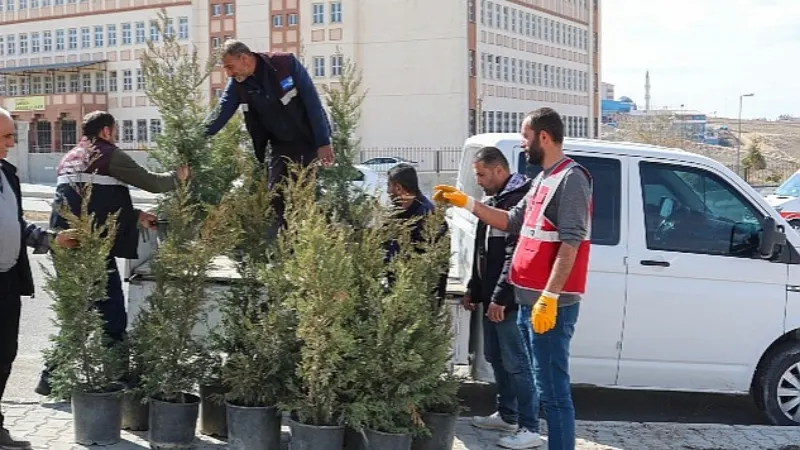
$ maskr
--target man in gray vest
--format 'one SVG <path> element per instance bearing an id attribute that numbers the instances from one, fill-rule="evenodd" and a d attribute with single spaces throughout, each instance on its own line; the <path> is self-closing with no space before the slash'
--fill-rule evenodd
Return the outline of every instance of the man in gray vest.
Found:
<path id="1" fill-rule="evenodd" d="M 65 233 L 61 234 L 50 232 L 27 222 L 23 217 L 21 187 L 16 167 L 6 160 L 9 150 L 15 146 L 15 125 L 9 113 L 0 107 L 0 231 L 0 310 L 0 400 L 1 400 L 10 375 L 12 365 L 17 355 L 21 308 L 21 296 L 33 296 L 34 285 L 26 247 L 33 247 L 36 254 L 46 253 L 49 249 L 51 241 L 55 241 L 59 246 L 73 247 L 77 244 Z M 30 442 L 14 439 L 4 425 L 4 418 L 0 410 L 0 450 L 30 449 Z"/>

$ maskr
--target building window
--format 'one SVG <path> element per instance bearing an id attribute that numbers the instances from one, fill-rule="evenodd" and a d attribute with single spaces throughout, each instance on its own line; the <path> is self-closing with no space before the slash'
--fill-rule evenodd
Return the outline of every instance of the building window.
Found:
<path id="1" fill-rule="evenodd" d="M 279 28 L 283 26 L 283 15 L 279 14 L 275 14 L 277 15 L 273 15 L 272 22 L 273 27 L 275 28 Z"/>
<path id="2" fill-rule="evenodd" d="M 31 93 L 35 95 L 41 94 L 42 92 L 42 81 L 41 76 L 33 76 L 32 78 L 32 82 Z"/>
<path id="3" fill-rule="evenodd" d="M 234 15 L 234 4 L 232 3 L 228 3 L 226 4 L 225 5 L 225 14 L 229 16 Z"/>
<path id="4" fill-rule="evenodd" d="M 82 76 L 82 92 L 87 93 L 92 92 L 92 78 L 91 73 L 83 73 Z"/>
<path id="5" fill-rule="evenodd" d="M 14 55 L 16 51 L 15 35 L 9 35 L 7 38 L 7 54 L 10 55 Z"/>
<path id="6" fill-rule="evenodd" d="M 88 27 L 82 27 L 81 30 L 81 48 L 90 48 L 91 46 L 91 39 L 90 28 Z"/>
<path id="7" fill-rule="evenodd" d="M 19 0 L 19 10 L 27 9 L 27 0 Z"/>
<path id="8" fill-rule="evenodd" d="M 341 2 L 337 1 L 330 4 L 331 10 L 331 23 L 342 23 L 342 6 Z"/>
<path id="9" fill-rule="evenodd" d="M 19 34 L 19 54 L 22 55 L 27 54 L 28 50 L 28 36 L 26 33 L 23 33 Z"/>
<path id="10" fill-rule="evenodd" d="M 325 77 L 325 57 L 314 57 L 313 61 L 314 75 L 316 77 Z"/>
<path id="11" fill-rule="evenodd" d="M 40 33 L 36 32 L 32 32 L 34 33 L 31 33 L 31 52 L 34 53 L 39 53 L 41 50 L 41 48 Z"/>
<path id="12" fill-rule="evenodd" d="M 164 33 L 165 37 L 169 37 L 171 38 L 175 36 L 175 32 L 173 19 L 167 19 L 166 28 Z"/>
<path id="13" fill-rule="evenodd" d="M 10 96 L 14 96 L 18 95 L 17 90 L 16 79 L 12 78 L 8 80 L 7 87 L 7 95 Z"/>
<path id="14" fill-rule="evenodd" d="M 65 93 L 67 89 L 66 83 L 66 79 L 65 75 L 57 75 L 56 80 L 56 93 Z"/>
<path id="15" fill-rule="evenodd" d="M 212 51 L 218 49 L 221 45 L 221 39 L 218 37 L 212 37 L 211 41 Z"/>
<path id="16" fill-rule="evenodd" d="M 467 4 L 469 5 L 467 6 L 468 12 L 468 19 L 470 23 L 475 23 L 476 21 L 476 15 L 475 11 L 476 7 L 476 3 L 475 0 L 468 0 Z"/>
<path id="17" fill-rule="evenodd" d="M 469 74 L 470 77 L 474 77 L 477 75 L 476 66 L 476 54 L 474 50 L 469 50 L 468 54 Z"/>
<path id="18" fill-rule="evenodd" d="M 146 119 L 138 119 L 136 126 L 136 142 L 143 143 L 148 141 L 148 124 Z"/>
<path id="19" fill-rule="evenodd" d="M 109 92 L 117 92 L 118 88 L 118 83 L 117 72 L 115 71 L 111 71 L 109 72 L 108 73 L 108 88 Z"/>
<path id="20" fill-rule="evenodd" d="M 159 119 L 151 119 L 150 122 L 150 137 L 151 141 L 155 141 L 157 136 L 161 134 L 161 120 Z"/>
<path id="21" fill-rule="evenodd" d="M 126 23 L 122 24 L 122 44 L 125 45 L 130 45 L 132 42 L 132 28 L 130 23 Z"/>
<path id="22" fill-rule="evenodd" d="M 331 76 L 341 76 L 343 68 L 343 55 L 332 55 L 331 58 Z"/>
<path id="23" fill-rule="evenodd" d="M 108 46 L 116 46 L 117 42 L 116 25 L 114 24 L 111 24 L 107 25 L 107 42 Z"/>
<path id="24" fill-rule="evenodd" d="M 95 25 L 94 28 L 94 47 L 99 48 L 104 46 L 104 33 L 103 26 L 101 25 Z"/>
<path id="25" fill-rule="evenodd" d="M 214 96 L 219 99 L 222 96 L 223 90 L 219 88 L 215 88 L 214 91 Z"/>
<path id="26" fill-rule="evenodd" d="M 69 81 L 69 92 L 74 93 L 79 92 L 80 90 L 80 79 L 78 74 L 70 74 Z"/>
<path id="27" fill-rule="evenodd" d="M 0 56 L 4 55 L 5 53 L 5 46 L 4 37 L 2 36 L 0 36 Z M 2 81 L 2 77 L 0 77 L 0 81 Z"/>
<path id="28" fill-rule="evenodd" d="M 290 13 L 292 14 L 288 14 L 288 26 L 296 26 L 298 23 L 298 18 L 296 13 Z"/>
<path id="29" fill-rule="evenodd" d="M 511 16 L 511 30 L 513 33 L 517 33 L 517 26 L 518 12 L 516 9 L 512 9 Z"/>
<path id="30" fill-rule="evenodd" d="M 144 90 L 145 88 L 144 78 L 143 74 L 142 69 L 136 69 L 136 89 L 139 90 Z"/>
<path id="31" fill-rule="evenodd" d="M 500 29 L 502 25 L 502 7 L 501 5 L 496 3 L 495 6 L 494 23 L 494 27 Z"/>
<path id="32" fill-rule="evenodd" d="M 14 0 L 7 0 L 7 11 L 14 11 L 15 4 Z"/>
<path id="33" fill-rule="evenodd" d="M 494 79 L 497 80 L 501 80 L 502 78 L 502 59 L 500 56 L 496 56 L 495 59 L 495 75 Z"/>
<path id="34" fill-rule="evenodd" d="M 132 71 L 130 70 L 124 70 L 123 73 L 123 91 L 131 91 L 132 89 Z"/>
<path id="35" fill-rule="evenodd" d="M 145 23 L 143 22 L 138 22 L 135 24 L 136 28 L 136 43 L 139 44 L 145 43 L 146 39 L 145 27 Z"/>
<path id="36" fill-rule="evenodd" d="M 20 82 L 20 95 L 27 95 L 30 93 L 29 88 L 28 79 L 23 77 L 19 80 Z"/>
<path id="37" fill-rule="evenodd" d="M 105 92 L 106 88 L 106 78 L 105 80 L 106 74 L 103 72 L 96 72 L 95 75 L 95 84 L 96 92 Z"/>
<path id="38" fill-rule="evenodd" d="M 45 76 L 44 79 L 44 93 L 47 94 L 52 94 L 53 92 L 53 77 L 51 76 Z"/>
<path id="39" fill-rule="evenodd" d="M 222 13 L 222 5 L 220 4 L 215 4 L 213 5 L 212 6 L 212 16 L 220 16 Z"/>
<path id="40" fill-rule="evenodd" d="M 508 57 L 503 57 L 503 64 L 502 62 L 503 68 L 503 81 L 508 82 L 509 80 L 509 70 L 510 66 Z"/>
<path id="41" fill-rule="evenodd" d="M 469 132 L 470 136 L 477 134 L 477 121 L 476 110 L 474 109 L 470 109 L 469 112 Z"/>
<path id="42" fill-rule="evenodd" d="M 503 29 L 504 29 L 508 31 L 509 29 L 509 16 L 510 16 L 508 7 L 503 7 Z"/>
<path id="43" fill-rule="evenodd" d="M 159 24 L 157 21 L 151 21 L 150 24 L 150 41 L 154 42 L 158 42 L 159 40 L 160 35 Z"/>
<path id="44" fill-rule="evenodd" d="M 132 120 L 122 120 L 122 141 L 126 143 L 130 143 L 134 141 L 134 137 L 133 122 Z"/>
<path id="45" fill-rule="evenodd" d="M 179 23 L 178 38 L 181 40 L 185 40 L 189 38 L 189 18 L 185 16 L 179 18 Z"/>
<path id="46" fill-rule="evenodd" d="M 312 24 L 324 24 L 324 10 L 325 12 L 324 4 L 320 3 L 316 3 L 312 5 Z"/>
<path id="47" fill-rule="evenodd" d="M 59 29 L 57 30 L 56 31 L 56 43 L 55 50 L 58 51 L 63 51 L 65 48 L 65 33 L 63 29 Z"/>

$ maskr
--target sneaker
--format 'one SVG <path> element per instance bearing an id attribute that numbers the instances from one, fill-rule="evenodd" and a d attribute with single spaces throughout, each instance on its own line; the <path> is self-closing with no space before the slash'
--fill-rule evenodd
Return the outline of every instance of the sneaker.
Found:
<path id="1" fill-rule="evenodd" d="M 536 448 L 544 444 L 544 442 L 538 433 L 534 433 L 526 429 L 519 429 L 517 432 L 509 436 L 504 437 L 499 440 L 497 445 L 504 448 L 515 450 L 529 449 Z"/>
<path id="2" fill-rule="evenodd" d="M 35 389 L 35 393 L 44 396 L 49 396 L 51 393 L 51 387 L 49 377 L 49 375 L 43 372 Z"/>
<path id="3" fill-rule="evenodd" d="M 498 411 L 489 416 L 481 417 L 473 417 L 471 422 L 472 426 L 483 429 L 500 431 L 505 432 L 516 432 L 519 428 L 517 424 L 511 424 L 502 419 Z"/>
<path id="4" fill-rule="evenodd" d="M 0 450 L 31 450 L 31 443 L 27 441 L 15 440 L 10 434 L 8 430 L 4 428 L 0 428 Z"/>

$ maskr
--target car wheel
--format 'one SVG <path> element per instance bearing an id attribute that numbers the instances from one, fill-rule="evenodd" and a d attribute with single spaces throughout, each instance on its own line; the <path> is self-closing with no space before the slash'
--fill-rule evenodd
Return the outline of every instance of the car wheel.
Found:
<path id="1" fill-rule="evenodd" d="M 796 230 L 800 230 L 800 220 L 796 219 L 789 221 L 789 225 L 794 229 Z"/>
<path id="2" fill-rule="evenodd" d="M 800 343 L 793 342 L 775 349 L 767 356 L 762 367 L 753 393 L 756 403 L 772 424 L 783 426 L 800 426 Z"/>

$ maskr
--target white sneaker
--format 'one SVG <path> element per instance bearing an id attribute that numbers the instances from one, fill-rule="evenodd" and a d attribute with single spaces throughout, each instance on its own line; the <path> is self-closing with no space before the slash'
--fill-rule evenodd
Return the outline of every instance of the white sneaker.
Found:
<path id="1" fill-rule="evenodd" d="M 472 426 L 483 429 L 500 431 L 505 432 L 515 432 L 519 429 L 518 425 L 505 422 L 500 416 L 499 412 L 496 412 L 490 416 L 480 417 L 473 417 L 471 422 Z"/>
<path id="2" fill-rule="evenodd" d="M 544 442 L 538 433 L 534 433 L 526 429 L 519 429 L 515 434 L 501 438 L 497 445 L 504 448 L 516 450 L 531 449 L 541 446 Z"/>

